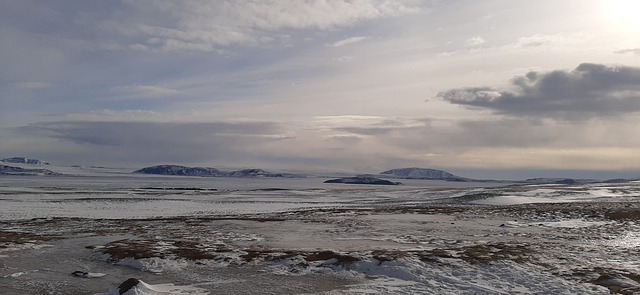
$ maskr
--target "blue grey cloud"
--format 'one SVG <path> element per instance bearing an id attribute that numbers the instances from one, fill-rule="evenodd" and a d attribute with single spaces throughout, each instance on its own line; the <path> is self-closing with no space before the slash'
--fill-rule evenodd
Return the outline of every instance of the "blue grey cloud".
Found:
<path id="1" fill-rule="evenodd" d="M 513 90 L 501 90 L 488 87 L 466 88 L 454 89 L 439 93 L 438 96 L 452 103 L 466 106 L 490 109 L 502 114 L 518 116 L 529 116 L 571 119 L 607 116 L 636 112 L 640 111 L 640 68 L 627 66 L 610 66 L 598 64 L 584 63 L 571 71 L 557 70 L 545 73 L 535 72 L 530 72 L 523 76 L 514 78 L 511 83 Z"/>
<path id="2" fill-rule="evenodd" d="M 259 146 L 272 142 L 291 138 L 291 136 L 283 134 L 281 128 L 276 123 L 260 122 L 230 123 L 226 122 L 172 123 L 146 122 L 106 122 L 84 121 L 57 121 L 36 123 L 21 127 L 13 128 L 16 133 L 36 135 L 41 138 L 47 138 L 71 144 L 75 149 L 85 151 L 88 158 L 104 158 L 114 162 L 146 163 L 153 162 L 173 161 L 185 163 L 195 163 L 203 161 L 241 159 L 254 152 L 253 147 Z M 67 151 L 56 151 L 62 153 Z"/>

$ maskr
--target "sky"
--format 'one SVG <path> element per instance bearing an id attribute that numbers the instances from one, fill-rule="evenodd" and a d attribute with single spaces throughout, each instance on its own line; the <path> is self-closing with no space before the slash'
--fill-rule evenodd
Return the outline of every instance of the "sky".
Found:
<path id="1" fill-rule="evenodd" d="M 402 167 L 438 168 L 471 177 L 588 176 L 604 178 L 640 176 L 640 22 L 635 13 L 640 10 L 639 0 L 546 0 L 534 1 L 494 0 L 408 1 L 390 0 L 266 0 L 262 1 L 148 0 L 94 1 L 78 0 L 0 0 L 0 157 L 26 156 L 61 165 L 95 165 L 138 168 L 158 164 L 177 164 L 194 166 L 373 172 Z"/>

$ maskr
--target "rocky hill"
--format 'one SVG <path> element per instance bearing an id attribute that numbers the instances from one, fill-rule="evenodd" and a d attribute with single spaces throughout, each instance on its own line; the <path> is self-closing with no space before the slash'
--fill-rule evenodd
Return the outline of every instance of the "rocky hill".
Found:
<path id="1" fill-rule="evenodd" d="M 225 173 L 217 169 L 213 168 L 194 167 L 190 167 L 175 165 L 159 165 L 155 166 L 147 167 L 134 171 L 134 173 L 149 174 L 167 175 L 188 176 L 201 176 L 206 177 L 225 176 Z"/>
<path id="2" fill-rule="evenodd" d="M 40 175 L 58 175 L 60 174 L 46 169 L 29 169 L 18 167 L 4 165 L 0 165 L 0 175 L 33 175 L 31 176 Z"/>
<path id="3" fill-rule="evenodd" d="M 10 158 L 5 158 L 0 160 L 0 162 L 6 163 L 21 164 L 42 165 L 49 165 L 49 163 L 41 161 L 41 160 L 25 158 L 26 157 L 12 157 Z"/>
<path id="4" fill-rule="evenodd" d="M 159 165 L 155 166 L 147 167 L 134 171 L 133 173 L 147 174 L 164 175 L 187 176 L 214 177 L 276 177 L 299 178 L 305 177 L 305 175 L 284 173 L 274 173 L 259 169 L 246 169 L 230 171 L 225 171 L 214 168 L 204 167 L 189 167 L 177 165 Z"/>
<path id="5" fill-rule="evenodd" d="M 356 177 L 350 177 L 334 179 L 324 181 L 324 183 L 332 183 L 353 184 L 357 184 L 378 185 L 398 185 L 402 183 L 376 178 L 374 177 L 362 176 L 358 176 Z"/>
<path id="6" fill-rule="evenodd" d="M 470 181 L 471 179 L 466 178 L 455 175 L 445 171 L 433 169 L 421 168 L 402 168 L 387 170 L 379 174 L 392 176 L 396 178 L 411 179 L 439 180 L 454 181 Z"/>

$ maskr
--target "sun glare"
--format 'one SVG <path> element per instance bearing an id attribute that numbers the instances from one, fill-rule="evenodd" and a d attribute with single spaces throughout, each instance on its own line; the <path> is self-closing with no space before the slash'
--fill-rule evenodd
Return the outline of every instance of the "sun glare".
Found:
<path id="1" fill-rule="evenodd" d="M 640 0 L 604 0 L 605 8 L 612 19 L 617 25 L 627 29 L 634 30 L 640 30 Z"/>

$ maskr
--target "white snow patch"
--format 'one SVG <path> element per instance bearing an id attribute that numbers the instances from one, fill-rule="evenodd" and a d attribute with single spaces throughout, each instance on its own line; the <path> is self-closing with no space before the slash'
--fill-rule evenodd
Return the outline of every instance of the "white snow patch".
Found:
<path id="1" fill-rule="evenodd" d="M 549 273 L 539 266 L 528 264 L 523 264 L 507 261 L 479 265 L 471 264 L 457 260 L 448 260 L 444 263 L 426 263 L 414 258 L 393 261 L 381 262 L 374 259 L 356 262 L 344 265 L 338 264 L 330 265 L 334 270 L 351 272 L 355 275 L 363 275 L 374 280 L 368 283 L 354 285 L 346 290 L 334 290 L 326 294 L 477 294 L 523 294 L 527 293 L 550 294 L 605 294 L 609 291 L 604 287 L 567 280 Z M 330 266 L 328 261 L 322 265 Z"/>
<path id="2" fill-rule="evenodd" d="M 169 260 L 157 258 L 150 258 L 136 259 L 129 257 L 119 261 L 115 264 L 129 267 L 147 272 L 154 273 L 160 273 L 164 272 L 168 268 L 175 269 L 179 269 L 184 267 L 185 262 L 178 260 Z"/>
<path id="3" fill-rule="evenodd" d="M 627 233 L 610 241 L 606 241 L 605 244 L 611 246 L 619 248 L 631 249 L 632 248 L 640 248 L 640 233 L 636 232 L 629 232 Z"/>
<path id="4" fill-rule="evenodd" d="M 25 272 L 21 272 L 13 273 L 8 275 L 2 276 L 5 278 L 16 278 L 29 273 L 30 272 L 26 271 Z"/>
<path id="5" fill-rule="evenodd" d="M 567 202 L 571 202 L 568 200 L 564 200 L 545 197 L 540 197 L 512 195 L 507 195 L 505 196 L 497 196 L 484 199 L 476 200 L 469 202 L 474 204 L 491 205 L 515 205 L 519 204 L 542 203 Z"/>
<path id="6" fill-rule="evenodd" d="M 201 288 L 190 285 L 182 285 L 180 286 L 172 284 L 158 284 L 156 285 L 148 284 L 140 280 L 137 285 L 132 288 L 124 293 L 122 295 L 207 295 L 211 293 Z M 104 294 L 105 295 L 121 295 L 120 289 L 116 288 Z"/>

